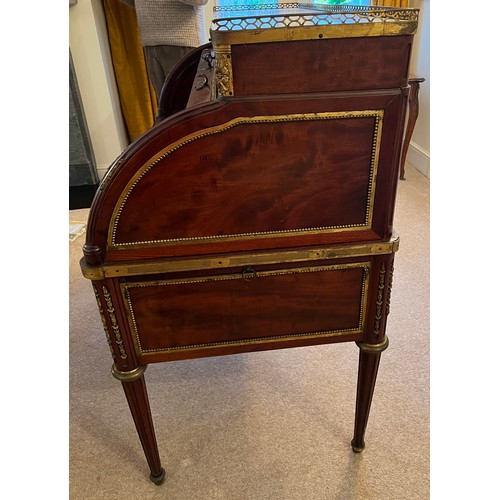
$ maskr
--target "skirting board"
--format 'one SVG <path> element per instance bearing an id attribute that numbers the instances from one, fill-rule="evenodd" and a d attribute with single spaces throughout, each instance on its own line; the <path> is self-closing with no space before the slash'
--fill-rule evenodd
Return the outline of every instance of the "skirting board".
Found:
<path id="1" fill-rule="evenodd" d="M 102 180 L 110 166 L 110 164 L 100 164 L 97 166 L 97 170 L 99 181 L 103 181 Z"/>
<path id="2" fill-rule="evenodd" d="M 406 161 L 408 163 L 421 172 L 425 176 L 430 179 L 430 154 L 425 150 L 413 142 L 410 142 L 410 147 L 409 145 Z"/>

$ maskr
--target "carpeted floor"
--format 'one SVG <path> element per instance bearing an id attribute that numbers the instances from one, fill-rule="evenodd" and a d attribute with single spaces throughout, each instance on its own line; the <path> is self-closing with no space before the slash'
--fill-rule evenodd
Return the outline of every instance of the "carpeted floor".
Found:
<path id="1" fill-rule="evenodd" d="M 90 282 L 82 277 L 79 266 L 84 235 L 70 242 L 70 499 L 75 500 L 129 499 L 217 500 L 426 500 L 429 495 L 429 180 L 408 165 L 406 181 L 400 182 L 394 227 L 402 240 L 397 254 L 387 334 L 391 345 L 383 354 L 366 436 L 366 450 L 355 455 L 349 447 L 353 432 L 358 350 L 354 343 L 291 349 L 176 362 L 148 367 L 146 378 L 162 463 L 167 472 L 166 483 L 158 487 L 149 481 L 149 472 L 121 386 L 110 374 L 111 359 Z M 89 210 L 70 210 L 70 220 L 85 221 Z"/>

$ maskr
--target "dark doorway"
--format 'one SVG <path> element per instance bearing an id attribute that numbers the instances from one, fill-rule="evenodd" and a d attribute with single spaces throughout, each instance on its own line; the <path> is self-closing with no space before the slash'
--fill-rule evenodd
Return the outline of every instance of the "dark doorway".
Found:
<path id="1" fill-rule="evenodd" d="M 87 124 L 70 51 L 69 58 L 69 209 L 89 208 L 99 184 L 97 169 Z"/>

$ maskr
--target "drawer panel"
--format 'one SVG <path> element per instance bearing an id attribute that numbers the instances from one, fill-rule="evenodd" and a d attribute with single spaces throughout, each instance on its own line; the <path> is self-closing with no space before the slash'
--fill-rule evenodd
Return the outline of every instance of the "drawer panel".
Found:
<path id="1" fill-rule="evenodd" d="M 176 351 L 218 348 L 222 346 L 233 346 L 291 341 L 306 337 L 327 337 L 350 334 L 355 335 L 362 333 L 365 319 L 366 299 L 370 261 L 326 266 L 305 267 L 256 272 L 250 269 L 234 274 L 124 283 L 122 287 L 138 354 L 143 357 Z"/>

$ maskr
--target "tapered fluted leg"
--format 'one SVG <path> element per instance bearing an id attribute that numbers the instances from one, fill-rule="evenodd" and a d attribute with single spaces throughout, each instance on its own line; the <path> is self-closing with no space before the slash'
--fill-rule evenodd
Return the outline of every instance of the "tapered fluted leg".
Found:
<path id="1" fill-rule="evenodd" d="M 370 344 L 359 342 L 357 344 L 360 349 L 356 406 L 354 433 L 354 437 L 351 443 L 354 452 L 361 452 L 365 447 L 364 437 L 367 425 L 379 364 L 382 351 L 388 347 L 388 339 L 386 336 L 384 340 L 381 344 Z"/>
<path id="2" fill-rule="evenodd" d="M 146 366 L 142 366 L 130 372 L 122 372 L 113 368 L 113 375 L 121 381 L 138 434 L 149 466 L 151 471 L 150 478 L 157 485 L 161 484 L 165 478 L 165 471 L 161 466 L 152 417 L 144 377 L 142 376 Z"/>

